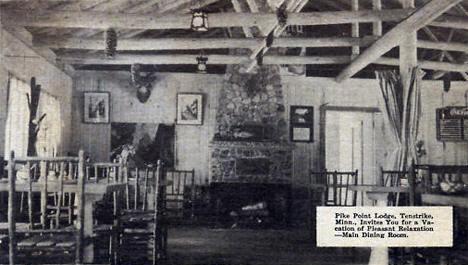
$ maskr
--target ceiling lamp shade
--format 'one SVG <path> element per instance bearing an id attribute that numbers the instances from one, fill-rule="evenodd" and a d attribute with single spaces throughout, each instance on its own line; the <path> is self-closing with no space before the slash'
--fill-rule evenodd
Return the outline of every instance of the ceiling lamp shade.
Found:
<path id="1" fill-rule="evenodd" d="M 201 54 L 196 58 L 197 60 L 197 69 L 198 73 L 207 73 L 207 64 L 208 58 L 203 55 L 203 53 L 199 53 Z"/>
<path id="2" fill-rule="evenodd" d="M 195 31 L 199 31 L 203 32 L 208 30 L 208 17 L 206 13 L 205 12 L 198 9 L 196 10 L 192 10 L 192 16 L 191 25 L 191 29 Z"/>

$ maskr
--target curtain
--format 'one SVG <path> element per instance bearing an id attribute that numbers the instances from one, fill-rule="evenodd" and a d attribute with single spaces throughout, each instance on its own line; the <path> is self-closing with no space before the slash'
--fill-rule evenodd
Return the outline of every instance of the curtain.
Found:
<path id="1" fill-rule="evenodd" d="M 62 124 L 60 107 L 60 103 L 55 96 L 50 95 L 42 89 L 40 97 L 37 117 L 41 117 L 45 114 L 44 118 L 41 122 L 39 126 L 39 130 L 37 135 L 36 146 L 37 155 L 41 157 L 52 157 L 56 156 L 61 144 L 61 133 Z"/>
<path id="2" fill-rule="evenodd" d="M 420 104 L 421 98 L 420 85 L 424 72 L 417 67 L 411 69 L 411 77 L 407 83 L 403 84 L 400 75 L 395 71 L 377 71 L 376 74 L 380 87 L 385 106 L 385 112 L 386 120 L 394 138 L 395 148 L 385 168 L 404 171 L 413 159 L 418 164 L 418 157 L 416 154 L 416 144 L 418 136 L 419 125 L 419 121 L 421 113 L 421 108 Z"/>
<path id="3" fill-rule="evenodd" d="M 21 156 L 25 156 L 27 155 L 29 119 L 29 110 L 27 98 L 27 94 L 31 94 L 31 89 L 28 84 L 11 75 L 9 77 L 8 100 L 8 109 L 6 125 L 5 159 L 10 159 L 10 151 L 14 151 L 16 157 Z"/>

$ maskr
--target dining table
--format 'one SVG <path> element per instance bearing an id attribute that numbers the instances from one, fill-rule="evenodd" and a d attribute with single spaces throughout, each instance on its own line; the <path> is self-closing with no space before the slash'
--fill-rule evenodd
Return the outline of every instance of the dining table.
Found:
<path id="1" fill-rule="evenodd" d="M 100 181 L 85 182 L 84 197 L 84 222 L 83 227 L 85 240 L 93 237 L 93 207 L 94 203 L 103 199 L 104 194 L 111 194 L 112 192 L 125 191 L 126 184 L 119 182 L 110 182 L 104 180 Z M 40 192 L 41 190 L 42 182 L 33 182 L 30 189 L 29 183 L 25 181 L 17 180 L 15 186 L 17 192 L 28 192 L 31 190 L 33 192 Z M 83 250 L 83 259 L 84 263 L 90 263 L 94 262 L 94 245 L 92 240 L 88 240 L 89 244 L 86 244 Z M 63 186 L 63 192 L 75 192 L 76 188 L 76 182 L 70 182 L 64 181 Z M 8 179 L 0 179 L 0 192 L 8 191 Z M 58 186 L 58 181 L 48 181 L 47 185 L 50 190 L 54 190 L 54 186 Z"/>

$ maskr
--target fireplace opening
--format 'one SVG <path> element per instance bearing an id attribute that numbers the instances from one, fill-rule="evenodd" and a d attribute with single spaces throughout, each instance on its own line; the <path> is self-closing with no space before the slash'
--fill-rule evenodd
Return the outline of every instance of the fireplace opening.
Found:
<path id="1" fill-rule="evenodd" d="M 268 176 L 270 173 L 271 162 L 269 159 L 265 158 L 239 158 L 241 159 L 236 159 L 235 169 L 238 176 L 247 175 L 264 175 Z"/>

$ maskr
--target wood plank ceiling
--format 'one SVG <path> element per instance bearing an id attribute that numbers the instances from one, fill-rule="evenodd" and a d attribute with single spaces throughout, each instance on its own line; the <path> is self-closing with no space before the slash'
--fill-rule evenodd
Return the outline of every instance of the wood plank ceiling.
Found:
<path id="1" fill-rule="evenodd" d="M 444 76 L 468 81 L 468 1 L 456 0 L 228 0 L 48 0 L 36 1 L 0 0 L 0 15 L 2 27 L 29 45 L 43 57 L 67 71 L 75 69 L 104 70 L 128 70 L 133 63 L 145 64 L 145 71 L 196 71 L 197 56 L 202 52 L 208 59 L 208 72 L 223 72 L 225 64 L 242 64 L 248 72 L 258 63 L 261 56 L 263 64 L 290 64 L 307 65 L 308 75 L 333 76 L 339 81 L 355 76 L 373 76 L 373 70 L 381 68 L 394 68 L 399 66 L 399 46 L 403 37 L 417 30 L 417 64 L 429 71 L 429 77 L 436 79 Z M 191 10 L 195 8 L 200 8 L 208 14 L 209 29 L 205 32 L 196 32 L 190 29 Z M 117 31 L 117 55 L 113 58 L 107 58 L 104 51 L 106 47 L 105 32 L 109 27 Z M 276 11 L 281 7 L 286 9 L 287 25 L 280 25 Z"/>

